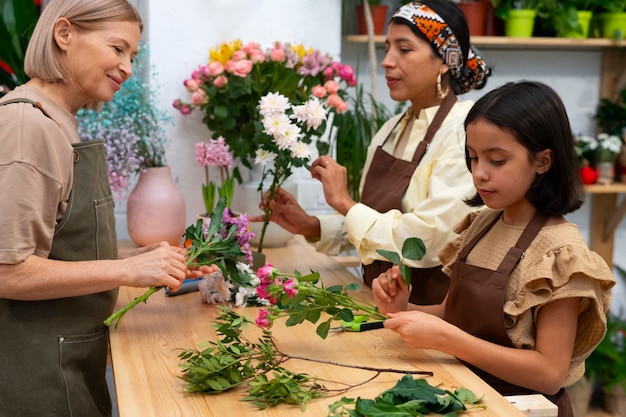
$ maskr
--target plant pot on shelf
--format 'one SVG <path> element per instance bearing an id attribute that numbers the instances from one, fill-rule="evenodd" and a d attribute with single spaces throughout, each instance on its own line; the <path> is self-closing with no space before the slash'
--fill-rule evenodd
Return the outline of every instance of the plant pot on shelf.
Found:
<path id="1" fill-rule="evenodd" d="M 173 179 L 170 166 L 148 168 L 141 171 L 137 184 L 129 195 L 127 203 L 127 219 L 129 236 L 134 243 L 140 246 L 144 246 L 161 241 L 166 241 L 173 245 L 179 245 L 182 241 L 182 237 L 186 228 L 185 199 Z"/>
<path id="2" fill-rule="evenodd" d="M 470 36 L 483 36 L 485 29 L 485 21 L 487 8 L 487 4 L 481 0 L 464 0 L 456 4 L 462 11 L 466 19 L 469 28 Z"/>
<path id="3" fill-rule="evenodd" d="M 387 21 L 387 16 L 388 6 L 384 5 L 370 5 L 375 35 L 380 35 L 385 33 L 385 25 Z M 358 26 L 360 34 L 367 34 L 367 27 L 365 18 L 364 5 L 356 5 L 355 8 L 357 18 Z"/>
<path id="4" fill-rule="evenodd" d="M 596 162 L 596 168 L 598 176 L 597 182 L 600 184 L 610 184 L 614 182 L 615 172 L 614 167 L 615 169 L 615 162 Z"/>
<path id="5" fill-rule="evenodd" d="M 510 9 L 505 21 L 505 35 L 511 37 L 531 37 L 533 33 L 536 14 L 536 10 L 530 9 Z"/>
<path id="6" fill-rule="evenodd" d="M 610 39 L 623 39 L 626 35 L 626 11 L 621 13 L 602 13 L 597 16 L 598 21 L 600 28 L 602 37 Z"/>
<path id="7" fill-rule="evenodd" d="M 561 37 L 583 39 L 586 39 L 589 35 L 589 30 L 593 15 L 593 11 L 583 10 L 578 10 L 577 13 L 577 22 L 580 27 L 580 31 L 572 31 L 561 34 L 559 34 Z"/>

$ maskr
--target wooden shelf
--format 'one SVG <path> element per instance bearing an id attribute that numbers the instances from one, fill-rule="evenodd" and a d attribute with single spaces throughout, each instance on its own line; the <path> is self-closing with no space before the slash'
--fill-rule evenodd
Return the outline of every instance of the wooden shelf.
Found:
<path id="1" fill-rule="evenodd" d="M 490 49 L 565 49 L 588 50 L 597 50 L 607 48 L 621 48 L 626 47 L 626 40 L 619 41 L 601 38 L 576 39 L 572 38 L 546 37 L 541 37 L 519 38 L 503 36 L 476 36 L 471 38 L 471 43 L 477 47 L 486 47 Z M 368 38 L 367 35 L 348 35 L 343 38 L 348 42 L 357 43 L 367 43 Z M 384 44 L 385 39 L 385 35 L 377 35 L 373 37 L 376 44 Z"/>
<path id="2" fill-rule="evenodd" d="M 611 184 L 604 185 L 600 184 L 589 185 L 585 186 L 585 191 L 590 194 L 613 194 L 626 193 L 626 183 L 615 183 Z"/>

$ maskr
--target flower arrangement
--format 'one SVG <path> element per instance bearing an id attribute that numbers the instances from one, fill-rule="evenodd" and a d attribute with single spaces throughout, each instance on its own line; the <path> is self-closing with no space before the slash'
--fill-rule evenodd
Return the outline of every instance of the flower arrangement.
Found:
<path id="1" fill-rule="evenodd" d="M 584 135 L 578 135 L 575 139 L 575 148 L 576 154 L 583 164 L 586 161 L 593 165 L 602 162 L 614 162 L 621 151 L 622 145 L 622 141 L 618 136 L 601 133 L 595 137 Z"/>
<path id="2" fill-rule="evenodd" d="M 258 123 L 258 104 L 261 97 L 270 92 L 279 92 L 295 104 L 302 104 L 313 94 L 336 112 L 343 112 L 348 108 L 344 100 L 347 96 L 346 88 L 356 85 L 353 67 L 335 61 L 328 55 L 313 49 L 307 49 L 302 45 L 276 42 L 264 52 L 258 43 L 251 42 L 244 45 L 240 39 L 222 44 L 211 50 L 208 64 L 199 66 L 184 83 L 186 89 L 191 95 L 190 101 L 178 99 L 172 104 L 184 115 L 190 115 L 195 108 L 203 112 L 203 122 L 215 135 L 224 137 L 233 153 L 247 168 L 251 168 L 259 142 L 259 135 L 262 131 Z M 320 142 L 321 155 L 329 147 Z"/>
<path id="3" fill-rule="evenodd" d="M 266 179 L 271 177 L 271 183 L 269 187 L 269 200 L 273 200 L 275 192 L 292 173 L 294 168 L 306 166 L 311 156 L 309 145 L 315 137 L 325 131 L 327 114 L 326 106 L 314 95 L 303 104 L 298 105 L 290 103 L 287 97 L 279 93 L 272 92 L 262 97 L 259 102 L 258 110 L 262 120 L 263 131 L 257 135 L 258 148 L 255 153 L 255 163 L 263 167 L 262 177 L 257 190 L 262 193 Z M 262 252 L 264 236 L 269 222 L 270 209 L 267 204 L 264 209 L 264 221 L 258 246 L 258 251 Z"/>
<path id="4" fill-rule="evenodd" d="M 218 198 L 225 197 L 226 201 L 226 208 L 231 206 L 234 191 L 235 181 L 235 176 L 231 175 L 230 171 L 233 167 L 233 158 L 228 146 L 225 142 L 224 138 L 220 136 L 216 139 L 210 139 L 208 143 L 202 142 L 195 143 L 196 160 L 205 170 L 205 182 L 202 186 L 202 192 L 206 215 L 212 212 L 215 206 L 216 201 L 216 191 Z M 219 186 L 209 178 L 209 167 L 214 167 L 219 171 L 220 177 L 220 184 Z"/>
<path id="5" fill-rule="evenodd" d="M 217 265 L 224 277 L 228 277 L 237 286 L 253 286 L 252 278 L 240 265 L 244 259 L 248 264 L 252 264 L 252 255 L 249 243 L 251 237 L 246 216 L 231 217 L 226 206 L 226 199 L 222 197 L 215 206 L 208 224 L 203 219 L 199 219 L 195 224 L 188 227 L 185 232 L 185 246 L 187 250 L 188 265 L 192 267 L 204 265 Z M 152 287 L 121 309 L 115 312 L 105 320 L 104 324 L 109 326 L 114 322 L 117 329 L 125 313 L 140 303 L 146 303 L 149 297 L 164 288 L 160 287 Z"/>
<path id="6" fill-rule="evenodd" d="M 155 92 L 148 84 L 149 77 L 156 74 L 149 74 L 148 62 L 149 50 L 147 44 L 141 44 L 137 55 L 133 63 L 133 76 L 128 79 L 114 96 L 112 101 L 103 104 L 101 110 L 81 109 L 77 115 L 80 140 L 104 139 L 109 180 L 112 190 L 120 197 L 124 197 L 135 175 L 145 168 L 166 166 L 165 153 L 168 142 L 165 132 L 164 126 L 173 122 L 165 111 L 157 108 Z"/>

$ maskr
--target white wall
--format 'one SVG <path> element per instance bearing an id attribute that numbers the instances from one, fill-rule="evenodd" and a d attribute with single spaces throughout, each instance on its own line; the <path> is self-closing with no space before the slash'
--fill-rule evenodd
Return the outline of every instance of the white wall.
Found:
<path id="1" fill-rule="evenodd" d="M 245 42 L 256 41 L 265 46 L 276 40 L 298 43 L 317 48 L 361 69 L 359 79 L 367 88 L 369 84 L 365 45 L 341 42 L 341 1 L 337 0 L 195 0 L 161 1 L 135 0 L 142 12 L 147 27 L 144 36 L 150 43 L 152 61 L 159 75 L 160 104 L 174 116 L 175 126 L 169 129 L 171 144 L 168 153 L 168 161 L 186 199 L 188 224 L 203 210 L 201 195 L 202 170 L 195 162 L 193 143 L 209 139 L 209 130 L 201 123 L 199 114 L 183 117 L 170 106 L 173 100 L 187 95 L 181 82 L 199 65 L 208 61 L 208 49 L 222 42 L 238 38 Z M 570 51 L 514 49 L 509 51 L 484 48 L 482 51 L 494 73 L 485 89 L 465 95 L 462 99 L 474 99 L 509 80 L 532 79 L 548 83 L 560 94 L 566 105 L 574 132 L 593 133 L 593 116 L 599 93 L 600 51 Z M 626 268 L 626 221 L 622 221 L 616 232 L 614 262 Z M 302 186 L 299 198 L 309 197 L 306 203 L 309 208 L 322 210 L 317 183 Z M 584 236 L 588 238 L 589 220 L 589 205 L 587 201 L 582 209 L 567 218 L 578 225 Z M 622 306 L 626 310 L 626 292 L 623 279 L 614 292 L 614 306 Z M 377 82 L 378 97 L 392 107 L 381 69 Z M 122 202 L 118 217 L 118 233 L 121 239 L 127 237 L 124 209 Z M 385 52 L 379 45 L 377 51 L 379 62 Z M 353 22 L 347 22 L 344 27 L 354 27 Z"/>

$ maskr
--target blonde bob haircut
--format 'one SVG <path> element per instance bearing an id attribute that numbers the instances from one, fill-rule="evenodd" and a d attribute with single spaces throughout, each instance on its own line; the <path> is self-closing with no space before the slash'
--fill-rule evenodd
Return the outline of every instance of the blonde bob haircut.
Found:
<path id="1" fill-rule="evenodd" d="M 38 78 L 48 82 L 65 82 L 65 71 L 60 61 L 60 50 L 54 39 L 53 32 L 56 22 L 61 18 L 67 19 L 77 30 L 87 32 L 99 30 L 103 28 L 107 22 L 137 22 L 142 32 L 143 24 L 137 9 L 126 0 L 52 0 L 44 9 L 36 25 L 26 51 L 24 69 L 26 74 L 31 78 Z"/>

